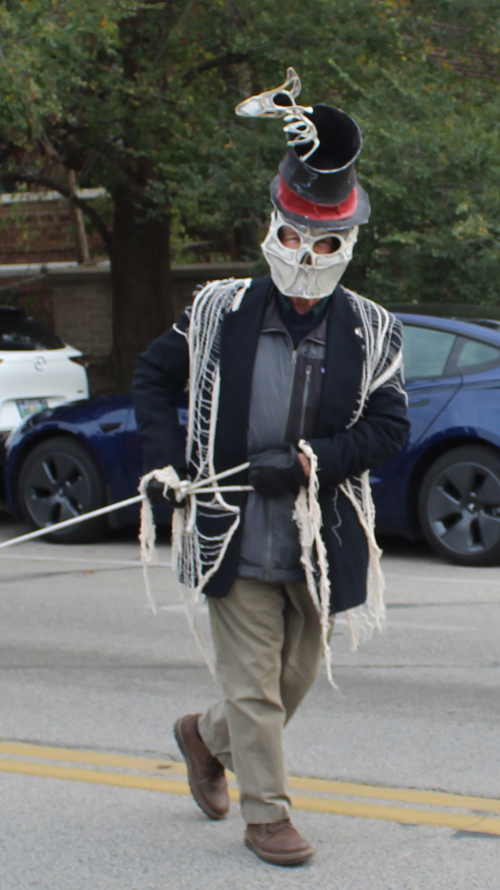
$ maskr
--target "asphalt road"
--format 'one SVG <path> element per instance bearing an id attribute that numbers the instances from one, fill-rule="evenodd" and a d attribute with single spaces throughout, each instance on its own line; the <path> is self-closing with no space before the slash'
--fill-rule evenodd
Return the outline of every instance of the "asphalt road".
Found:
<path id="1" fill-rule="evenodd" d="M 0 888 L 4 890 L 214 890 L 306 887 L 351 890 L 499 890 L 500 819 L 499 569 L 466 569 L 445 564 L 422 546 L 385 541 L 384 567 L 387 581 L 388 628 L 354 654 L 350 652 L 346 625 L 338 620 L 333 640 L 335 677 L 341 694 L 331 689 L 322 672 L 311 694 L 286 732 L 287 755 L 296 797 L 295 822 L 318 850 L 311 863 L 298 869 L 281 869 L 259 862 L 242 844 L 243 824 L 235 801 L 228 820 L 213 824 L 202 815 L 186 793 L 185 776 L 170 728 L 180 714 L 202 710 L 217 692 L 187 627 L 180 593 L 167 564 L 152 569 L 152 585 L 159 609 L 155 618 L 147 608 L 134 535 L 121 535 L 97 545 L 60 547 L 40 541 L 0 552 Z M 1 540 L 26 530 L 0 514 Z M 162 564 L 170 562 L 166 540 L 159 545 Z M 207 632 L 206 612 L 201 610 L 200 625 Z"/>

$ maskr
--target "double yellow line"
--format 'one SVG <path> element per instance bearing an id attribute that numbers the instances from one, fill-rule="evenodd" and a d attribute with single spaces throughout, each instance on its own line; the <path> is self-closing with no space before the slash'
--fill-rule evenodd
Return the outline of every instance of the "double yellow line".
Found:
<path id="1" fill-rule="evenodd" d="M 470 832 L 500 836 L 500 800 L 441 792 L 386 787 L 303 777 L 291 777 L 290 783 L 293 790 L 292 801 L 296 809 L 417 825 L 432 825 Z M 14 773 L 32 776 L 63 779 L 124 788 L 146 790 L 185 795 L 189 794 L 185 765 L 177 762 L 87 750 L 70 749 L 4 741 L 0 743 L 0 772 Z M 230 795 L 233 802 L 238 800 L 238 790 L 231 784 Z"/>

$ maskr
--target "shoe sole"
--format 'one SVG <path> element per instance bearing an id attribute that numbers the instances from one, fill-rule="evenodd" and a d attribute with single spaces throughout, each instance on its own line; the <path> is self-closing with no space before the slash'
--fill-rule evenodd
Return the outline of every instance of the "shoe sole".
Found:
<path id="1" fill-rule="evenodd" d="M 313 855 L 314 851 L 312 848 L 307 852 L 284 854 L 276 854 L 268 853 L 255 846 L 245 836 L 245 845 L 261 859 L 270 864 L 281 866 L 297 866 L 303 864 Z"/>
<path id="2" fill-rule="evenodd" d="M 199 807 L 210 819 L 219 821 L 225 818 L 227 813 L 219 814 L 210 809 L 204 800 L 200 798 L 195 789 L 192 782 L 190 761 L 182 734 L 181 724 L 182 718 L 174 724 L 174 737 L 179 748 L 185 760 L 188 772 L 188 781 L 191 793 L 195 801 Z"/>

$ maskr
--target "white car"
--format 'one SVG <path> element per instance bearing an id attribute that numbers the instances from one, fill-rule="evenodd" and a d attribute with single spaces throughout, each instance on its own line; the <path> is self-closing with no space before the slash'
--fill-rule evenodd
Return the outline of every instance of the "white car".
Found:
<path id="1" fill-rule="evenodd" d="M 0 305 L 0 441 L 5 440 L 8 434 L 20 424 L 24 418 L 45 408 L 52 407 L 71 400 L 88 398 L 88 383 L 84 360 L 81 352 L 66 344 L 55 334 L 47 328 L 26 316 L 22 309 Z"/>

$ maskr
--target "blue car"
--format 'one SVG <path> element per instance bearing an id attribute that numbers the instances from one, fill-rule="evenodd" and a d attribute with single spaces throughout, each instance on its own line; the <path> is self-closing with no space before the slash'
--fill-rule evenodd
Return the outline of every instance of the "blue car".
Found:
<path id="1" fill-rule="evenodd" d="M 372 474 L 373 494 L 377 509 L 378 534 L 400 535 L 415 539 L 423 536 L 438 553 L 450 561 L 466 565 L 500 564 L 500 322 L 478 319 L 471 321 L 397 312 L 404 325 L 404 349 L 411 432 L 401 453 Z M 4 506 L 9 512 L 22 517 L 35 529 L 135 495 L 141 471 L 142 455 L 130 399 L 124 396 L 85 400 L 49 409 L 31 417 L 9 437 L 6 454 Z M 108 527 L 117 528 L 138 522 L 138 507 L 129 507 L 49 536 L 51 540 L 63 542 L 85 542 L 103 535 Z M 168 509 L 158 512 L 158 520 L 169 520 Z M 185 423 L 186 408 L 179 408 L 180 421 Z"/>

